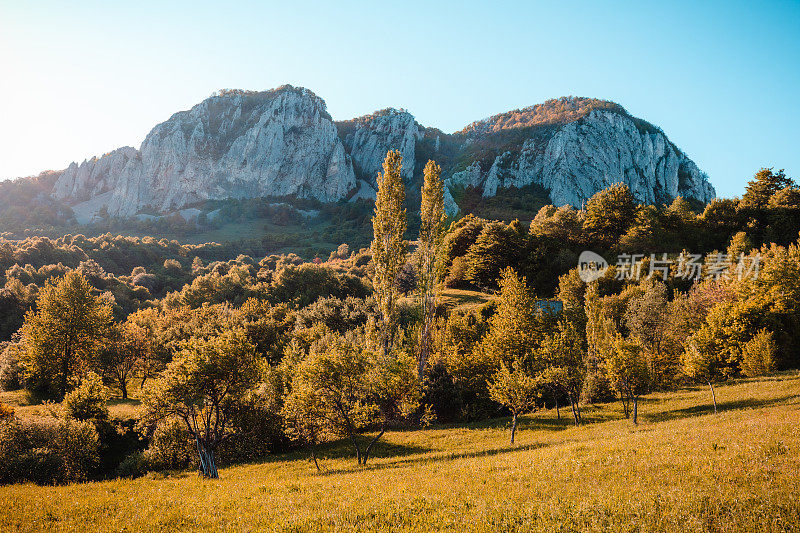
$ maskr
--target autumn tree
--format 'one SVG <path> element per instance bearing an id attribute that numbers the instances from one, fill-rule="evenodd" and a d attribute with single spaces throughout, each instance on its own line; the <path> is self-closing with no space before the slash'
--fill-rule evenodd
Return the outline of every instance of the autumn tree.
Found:
<path id="1" fill-rule="evenodd" d="M 478 344 L 475 349 L 478 354 L 496 369 L 504 362 L 509 367 L 515 360 L 524 365 L 530 365 L 544 329 L 544 318 L 539 310 L 537 312 L 535 301 L 529 290 L 524 278 L 520 278 L 510 266 L 502 271 L 500 283 L 500 291 L 496 311 L 490 320 L 488 332 Z"/>
<path id="2" fill-rule="evenodd" d="M 131 379 L 138 373 L 145 374 L 148 363 L 152 362 L 158 349 L 155 339 L 151 336 L 149 331 L 134 321 L 127 321 L 112 328 L 107 340 L 101 351 L 101 357 L 104 377 L 118 386 L 124 399 L 128 399 L 128 385 Z"/>
<path id="3" fill-rule="evenodd" d="M 79 377 L 91 370 L 99 369 L 99 354 L 101 345 L 112 320 L 112 306 L 106 298 L 94 294 L 91 286 L 82 274 L 74 271 L 68 273 L 61 279 L 47 282 L 37 298 L 36 311 L 28 311 L 22 330 L 22 341 L 26 349 L 23 355 L 27 383 L 34 388 L 42 390 L 62 398 Z"/>
<path id="4" fill-rule="evenodd" d="M 537 375 L 538 382 L 554 392 L 554 397 L 558 406 L 558 395 L 563 394 L 570 400 L 573 417 L 576 426 L 581 420 L 579 403 L 586 371 L 585 356 L 581 337 L 573 325 L 565 320 L 560 320 L 554 331 L 545 335 L 539 349 L 540 370 Z"/>
<path id="5" fill-rule="evenodd" d="M 406 262 L 407 246 L 404 236 L 406 229 L 405 190 L 402 177 L 402 156 L 398 150 L 389 150 L 383 164 L 383 172 L 378 174 L 377 179 L 378 188 L 373 219 L 373 241 L 371 246 L 374 268 L 373 287 L 381 318 L 380 326 L 381 348 L 384 352 L 389 352 L 396 328 L 397 301 L 398 297 L 397 280 Z"/>
<path id="6" fill-rule="evenodd" d="M 783 169 L 774 172 L 772 168 L 761 168 L 755 175 L 753 179 L 747 184 L 745 193 L 742 197 L 739 203 L 740 207 L 749 208 L 763 208 L 768 206 L 770 200 L 774 194 L 788 187 L 792 187 L 796 186 L 793 180 L 787 177 Z"/>
<path id="7" fill-rule="evenodd" d="M 177 419 L 183 422 L 197 447 L 202 475 L 211 478 L 218 478 L 216 455 L 219 446 L 233 435 L 232 419 L 246 400 L 246 393 L 255 387 L 259 379 L 259 365 L 254 346 L 247 339 L 245 332 L 240 329 L 232 329 L 208 338 L 191 338 L 167 367 L 160 377 L 149 384 L 145 391 L 144 399 L 145 413 L 143 420 L 145 424 L 154 425 L 165 419 Z"/>
<path id="8" fill-rule="evenodd" d="M 646 358 L 641 344 L 636 339 L 627 339 L 617 336 L 612 343 L 613 348 L 604 361 L 610 382 L 613 388 L 633 404 L 632 416 L 634 425 L 638 423 L 638 400 L 641 395 L 649 390 L 650 376 Z"/>
<path id="9" fill-rule="evenodd" d="M 742 355 L 741 370 L 744 375 L 750 377 L 754 377 L 767 374 L 771 372 L 775 369 L 775 357 L 776 347 L 772 333 L 765 329 L 762 329 L 749 341 L 742 347 Z"/>
<path id="10" fill-rule="evenodd" d="M 431 350 L 432 332 L 441 278 L 442 262 L 440 251 L 445 220 L 443 194 L 443 183 L 440 176 L 441 168 L 437 163 L 429 160 L 424 169 L 424 176 L 420 214 L 421 220 L 418 249 L 418 262 L 420 297 L 423 316 L 421 329 L 418 362 L 418 376 L 422 381 Z"/>
<path id="11" fill-rule="evenodd" d="M 503 361 L 499 369 L 493 376 L 488 388 L 491 399 L 508 408 L 512 414 L 511 435 L 510 442 L 514 445 L 517 425 L 519 415 L 529 411 L 536 406 L 538 384 L 535 378 L 526 372 L 521 361 L 515 360 L 510 367 Z"/>

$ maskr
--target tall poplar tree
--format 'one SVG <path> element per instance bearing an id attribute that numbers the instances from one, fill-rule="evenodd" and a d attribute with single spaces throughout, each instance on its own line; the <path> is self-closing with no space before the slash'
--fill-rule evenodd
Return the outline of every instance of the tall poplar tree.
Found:
<path id="1" fill-rule="evenodd" d="M 436 162 L 429 160 L 424 169 L 424 178 L 421 196 L 421 208 L 420 212 L 421 220 L 418 249 L 419 263 L 418 265 L 423 319 L 419 350 L 418 369 L 419 379 L 423 378 L 431 347 L 433 322 L 434 322 L 441 271 L 441 262 L 438 253 L 442 239 L 445 218 L 444 205 L 443 183 L 441 179 L 441 168 Z"/>
<path id="2" fill-rule="evenodd" d="M 375 295 L 381 316 L 380 331 L 380 344 L 383 352 L 388 354 L 396 328 L 396 311 L 398 295 L 397 280 L 406 261 L 407 245 L 404 236 L 406 229 L 405 191 L 402 176 L 402 156 L 398 150 L 389 150 L 383 164 L 383 172 L 378 174 L 377 179 L 378 188 L 373 219 L 374 238 L 371 246 L 374 268 L 373 282 Z"/>

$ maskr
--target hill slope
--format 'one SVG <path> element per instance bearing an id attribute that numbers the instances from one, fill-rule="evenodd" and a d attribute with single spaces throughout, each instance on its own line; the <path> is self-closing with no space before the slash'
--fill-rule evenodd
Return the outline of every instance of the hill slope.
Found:
<path id="1" fill-rule="evenodd" d="M 592 422 L 575 429 L 566 417 L 558 422 L 552 409 L 526 417 L 518 433 L 519 445 L 510 448 L 504 419 L 477 425 L 389 432 L 372 465 L 358 468 L 343 446 L 334 445 L 321 453 L 324 471 L 318 475 L 304 454 L 276 457 L 274 461 L 224 469 L 218 482 L 200 479 L 192 472 L 62 487 L 13 486 L 0 488 L 0 524 L 12 531 L 126 530 L 205 530 L 210 529 L 312 531 L 344 530 L 397 531 L 793 531 L 800 527 L 800 376 L 797 372 L 717 387 L 720 415 L 712 415 L 707 388 L 647 396 L 641 406 L 642 423 L 637 427 L 621 419 L 617 404 L 586 408 L 585 418 Z"/>

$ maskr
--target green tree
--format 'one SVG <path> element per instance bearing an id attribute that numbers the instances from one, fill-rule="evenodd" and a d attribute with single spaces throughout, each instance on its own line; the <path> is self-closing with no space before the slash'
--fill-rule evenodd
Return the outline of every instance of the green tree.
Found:
<path id="1" fill-rule="evenodd" d="M 503 361 L 489 384 L 489 395 L 495 401 L 508 408 L 512 414 L 511 436 L 510 443 L 514 444 L 517 425 L 519 415 L 529 411 L 536 406 L 538 383 L 532 376 L 525 371 L 520 361 L 514 360 L 511 370 Z"/>
<path id="2" fill-rule="evenodd" d="M 469 247 L 465 260 L 467 268 L 466 279 L 481 288 L 488 288 L 495 287 L 502 270 L 507 267 L 519 264 L 523 254 L 526 236 L 519 222 L 515 221 L 508 225 L 498 221 L 486 223 L 474 244 Z"/>
<path id="3" fill-rule="evenodd" d="M 373 219 L 373 241 L 371 246 L 374 269 L 373 283 L 376 301 L 381 315 L 380 333 L 381 339 L 381 349 L 385 352 L 389 352 L 396 328 L 397 302 L 398 296 L 397 281 L 402 269 L 406 262 L 407 246 L 404 236 L 406 229 L 405 191 L 402 176 L 402 156 L 398 150 L 389 150 L 383 164 L 383 172 L 378 174 L 377 179 L 378 188 Z"/>
<path id="4" fill-rule="evenodd" d="M 93 372 L 88 372 L 81 382 L 79 386 L 65 396 L 62 407 L 64 417 L 80 421 L 93 420 L 106 420 L 109 414 L 107 403 L 109 392 L 107 388 L 103 385 L 101 377 Z"/>
<path id="5" fill-rule="evenodd" d="M 22 330 L 22 338 L 25 346 L 24 361 L 27 383 L 36 388 L 62 398 L 78 377 L 91 370 L 99 369 L 99 352 L 112 320 L 112 307 L 104 297 L 93 295 L 93 289 L 83 275 L 74 271 L 55 281 L 48 281 L 37 297 L 36 311 L 28 311 Z"/>
<path id="6" fill-rule="evenodd" d="M 739 205 L 744 208 L 763 208 L 767 207 L 773 195 L 785 188 L 797 186 L 793 180 L 787 177 L 782 169 L 776 172 L 771 168 L 762 168 L 755 174 L 754 179 L 747 183 L 745 194 L 741 198 Z"/>
<path id="7" fill-rule="evenodd" d="M 443 183 L 440 177 L 441 167 L 436 163 L 429 160 L 424 169 L 424 178 L 420 214 L 421 220 L 418 249 L 418 267 L 420 282 L 419 284 L 423 317 L 420 338 L 418 369 L 418 376 L 421 382 L 424 376 L 426 366 L 430 355 L 434 322 L 442 271 L 442 258 L 440 253 L 445 219 L 444 208 Z"/>
<path id="8" fill-rule="evenodd" d="M 160 377 L 149 384 L 144 395 L 145 414 L 143 420 L 145 424 L 154 425 L 163 420 L 177 418 L 183 422 L 196 444 L 200 462 L 201 473 L 206 477 L 217 478 L 216 454 L 220 444 L 233 435 L 232 420 L 245 401 L 247 392 L 252 390 L 259 380 L 260 370 L 254 346 L 248 341 L 245 332 L 240 329 L 231 329 L 209 338 L 192 338 L 167 367 Z"/>
<path id="9" fill-rule="evenodd" d="M 604 245 L 610 245 L 617 241 L 627 230 L 634 220 L 636 209 L 635 199 L 627 185 L 617 183 L 593 195 L 585 204 L 584 230 L 589 238 Z"/>

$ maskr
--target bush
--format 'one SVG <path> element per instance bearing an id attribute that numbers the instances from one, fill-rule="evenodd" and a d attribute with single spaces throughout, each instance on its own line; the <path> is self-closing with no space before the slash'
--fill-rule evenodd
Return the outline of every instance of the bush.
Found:
<path id="1" fill-rule="evenodd" d="M 18 344 L 10 344 L 0 355 L 0 389 L 7 391 L 17 390 L 21 388 L 23 384 L 24 374 L 22 365 L 20 363 L 20 358 L 22 347 Z"/>
<path id="2" fill-rule="evenodd" d="M 741 370 L 744 375 L 748 377 L 754 377 L 770 373 L 775 370 L 775 356 L 776 348 L 772 333 L 764 329 L 762 329 L 748 342 L 742 347 L 742 357 Z"/>
<path id="3" fill-rule="evenodd" d="M 101 378 L 96 374 L 90 371 L 76 389 L 66 395 L 62 404 L 63 413 L 65 418 L 73 419 L 82 421 L 89 420 L 106 420 L 108 417 L 108 409 L 106 404 L 108 397 L 108 390 L 103 384 Z"/>
<path id="4" fill-rule="evenodd" d="M 14 412 L 15 414 L 14 408 L 10 406 L 1 402 L 0 403 L 0 422 L 10 420 L 14 418 Z"/>
<path id="5" fill-rule="evenodd" d="M 52 484 L 85 481 L 93 478 L 98 470 L 100 445 L 97 431 L 92 423 L 68 420 L 22 421 L 15 418 L 0 422 L 0 483 L 31 482 L 42 484 Z"/>
<path id="6" fill-rule="evenodd" d="M 138 466 L 151 470 L 173 470 L 185 469 L 196 463 L 197 450 L 194 443 L 183 422 L 174 418 L 159 424 L 152 437 L 150 444 L 141 457 L 142 464 Z M 134 465 L 128 463 L 125 468 L 130 468 Z"/>

